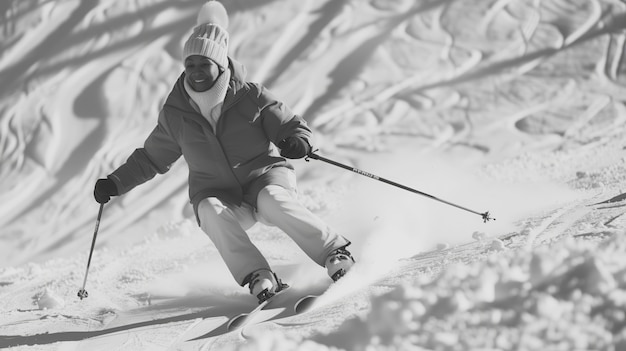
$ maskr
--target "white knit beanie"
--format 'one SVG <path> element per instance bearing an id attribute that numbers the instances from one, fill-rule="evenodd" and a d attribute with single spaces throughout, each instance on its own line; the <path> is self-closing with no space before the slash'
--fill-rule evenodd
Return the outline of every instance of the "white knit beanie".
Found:
<path id="1" fill-rule="evenodd" d="M 217 1 L 211 0 L 203 5 L 198 14 L 196 26 L 184 46 L 183 53 L 183 62 L 188 57 L 192 55 L 201 55 L 211 59 L 224 68 L 228 67 L 228 56 L 227 58 L 229 35 L 226 29 L 228 26 L 228 15 L 223 5 Z"/>

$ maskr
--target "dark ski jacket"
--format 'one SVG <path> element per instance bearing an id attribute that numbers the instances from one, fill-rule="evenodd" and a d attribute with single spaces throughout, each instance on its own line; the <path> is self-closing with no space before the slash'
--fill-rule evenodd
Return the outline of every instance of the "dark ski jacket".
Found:
<path id="1" fill-rule="evenodd" d="M 256 207 L 256 199 L 259 191 L 268 184 L 276 184 L 289 188 L 291 184 L 286 177 L 286 172 L 293 172 L 293 167 L 285 158 L 281 157 L 275 145 L 289 136 L 300 136 L 311 145 L 311 131 L 304 120 L 290 110 L 288 106 L 274 98 L 262 85 L 245 81 L 245 67 L 230 58 L 231 79 L 215 132 L 209 123 L 194 106 L 184 88 L 185 72 L 179 77 L 160 112 L 157 125 L 145 141 L 144 146 L 135 150 L 123 165 L 108 176 L 116 185 L 120 196 L 157 175 L 166 173 L 174 162 L 183 156 L 189 167 L 189 197 L 196 211 L 199 202 L 208 197 L 216 197 L 228 203 L 239 205 L 244 201 Z"/>

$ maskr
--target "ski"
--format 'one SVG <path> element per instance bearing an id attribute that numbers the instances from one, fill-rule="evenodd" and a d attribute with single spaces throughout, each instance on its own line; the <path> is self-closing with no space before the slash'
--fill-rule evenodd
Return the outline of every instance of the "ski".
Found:
<path id="1" fill-rule="evenodd" d="M 330 284 L 324 288 L 324 290 L 316 294 L 308 294 L 301 297 L 296 301 L 294 305 L 293 310 L 295 314 L 300 314 L 305 313 L 311 310 L 320 297 L 330 289 L 333 285 L 337 283 L 337 280 L 330 282 Z M 347 272 L 343 272 L 339 278 L 343 277 Z"/>
<path id="2" fill-rule="evenodd" d="M 272 302 L 276 301 L 277 297 L 281 295 L 286 291 L 290 289 L 286 288 L 277 293 L 273 296 L 269 298 L 262 302 L 252 310 L 248 312 L 241 313 L 231 318 L 226 324 L 226 328 L 228 332 L 238 329 L 250 323 L 259 312 L 264 310 L 266 307 L 271 306 Z"/>
<path id="3" fill-rule="evenodd" d="M 346 275 L 346 269 L 341 269 L 332 277 L 333 281 L 322 293 L 316 294 L 309 294 L 304 296 L 297 300 L 294 306 L 294 310 L 295 314 L 299 314 L 304 313 L 310 310 L 314 305 L 314 304 L 318 299 L 325 292 L 335 283 L 340 279 Z"/>
<path id="4" fill-rule="evenodd" d="M 301 314 L 306 312 L 310 310 L 313 306 L 315 302 L 321 295 L 306 295 L 299 299 L 294 305 L 294 312 L 297 314 Z"/>

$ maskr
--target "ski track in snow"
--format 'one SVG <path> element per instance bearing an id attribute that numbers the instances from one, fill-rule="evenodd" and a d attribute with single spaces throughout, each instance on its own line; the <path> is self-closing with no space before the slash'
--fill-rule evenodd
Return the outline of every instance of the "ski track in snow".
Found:
<path id="1" fill-rule="evenodd" d="M 321 154 L 479 210 L 488 209 L 497 220 L 483 225 L 478 218 L 320 163 L 296 161 L 303 201 L 352 240 L 359 265 L 345 280 L 330 288 L 315 310 L 297 316 L 281 307 L 266 312 L 277 318 L 227 334 L 223 327 L 229 317 L 254 308 L 254 301 L 230 279 L 214 248 L 195 223 L 187 197 L 185 164 L 180 160 L 166 176 L 161 176 L 106 205 L 87 284 L 90 296 L 82 301 L 75 297 L 82 281 L 97 208 L 91 194 L 95 180 L 116 169 L 153 128 L 158 110 L 180 72 L 179 54 L 201 0 L 174 6 L 160 1 L 84 3 L 65 1 L 12 0 L 0 6 L 0 152 L 0 348 L 38 350 L 266 350 L 393 345 L 389 349 L 405 349 L 407 343 L 429 349 L 456 350 L 460 347 L 512 349 L 549 349 L 550 340 L 534 340 L 533 330 L 551 322 L 549 313 L 567 315 L 570 303 L 599 311 L 603 323 L 586 323 L 593 331 L 571 322 L 578 335 L 560 338 L 572 349 L 626 349 L 625 318 L 602 312 L 605 306 L 624 311 L 617 297 L 625 291 L 624 263 L 611 248 L 623 246 L 626 113 L 626 65 L 624 61 L 626 4 L 613 0 L 534 2 L 426 1 L 393 0 L 224 3 L 231 14 L 231 54 L 246 65 L 252 78 L 262 82 L 311 122 Z M 329 279 L 277 230 L 258 225 L 250 233 L 281 276 L 288 277 L 295 291 L 321 292 Z M 520 292 L 511 306 L 541 305 L 550 313 L 527 309 L 516 319 L 497 324 L 508 302 L 474 294 L 475 285 Z M 470 321 L 489 314 L 483 344 L 475 343 Z M 598 288 L 587 299 L 585 282 L 567 297 L 571 277 L 588 277 Z M 548 272 L 525 271 L 530 257 L 556 269 Z M 564 284 L 551 288 L 536 280 L 538 275 Z M 457 334 L 436 328 L 450 324 Z M 521 320 L 538 317 L 526 326 Z"/>

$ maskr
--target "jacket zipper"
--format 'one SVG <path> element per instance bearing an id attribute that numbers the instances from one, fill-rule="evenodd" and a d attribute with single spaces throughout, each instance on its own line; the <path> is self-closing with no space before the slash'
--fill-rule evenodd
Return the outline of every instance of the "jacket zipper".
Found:
<path id="1" fill-rule="evenodd" d="M 247 95 L 250 89 L 248 89 L 237 97 L 236 93 L 231 101 L 227 104 L 229 105 L 223 104 L 215 129 L 213 133 L 221 152 L 223 159 L 228 166 L 234 179 L 237 183 L 242 191 L 242 199 L 243 197 L 243 186 L 237 177 L 233 169 L 236 168 L 230 162 L 226 156 L 224 149 L 218 134 L 219 127 L 223 116 L 226 112 L 228 110 Z M 194 109 L 193 113 L 197 116 L 201 117 L 202 123 L 205 123 L 209 130 L 213 129 L 209 122 L 197 111 Z M 168 105 L 172 108 L 174 108 L 186 114 L 190 114 L 190 111 L 186 111 L 172 105 Z"/>
<path id="2" fill-rule="evenodd" d="M 245 91 L 237 97 L 236 94 L 234 100 L 230 101 L 228 105 L 224 104 L 222 105 L 222 109 L 219 117 L 215 127 L 214 135 L 220 148 L 221 153 L 224 159 L 228 165 L 233 177 L 238 184 L 241 190 L 242 198 L 243 201 L 243 186 L 237 177 L 234 170 L 237 167 L 232 165 L 226 155 L 221 141 L 218 135 L 218 131 L 220 130 L 220 125 L 224 125 L 222 121 L 225 114 L 227 110 L 228 110 L 238 102 L 246 95 L 247 95 L 248 91 Z"/>

